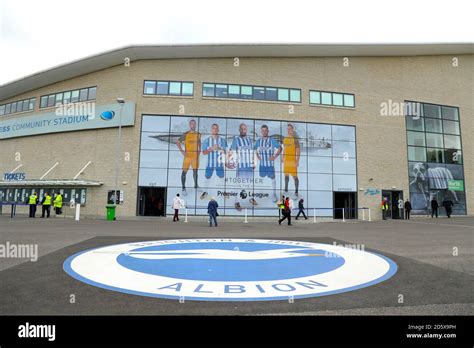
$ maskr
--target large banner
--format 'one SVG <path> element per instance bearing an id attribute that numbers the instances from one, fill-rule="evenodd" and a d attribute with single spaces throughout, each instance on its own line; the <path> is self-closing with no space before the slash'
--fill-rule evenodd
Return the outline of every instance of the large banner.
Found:
<path id="1" fill-rule="evenodd" d="M 284 121 L 206 117 L 142 115 L 139 187 L 167 187 L 167 213 L 172 213 L 171 202 L 177 192 L 184 199 L 190 214 L 207 214 L 207 202 L 212 196 L 217 200 L 221 214 L 234 215 L 244 214 L 246 208 L 249 215 L 277 215 L 277 202 L 282 195 L 291 196 L 296 206 L 302 198 L 305 207 L 315 209 L 319 216 L 332 216 L 333 191 L 353 192 L 357 191 L 355 126 L 348 126 Z"/>
<path id="2" fill-rule="evenodd" d="M 50 112 L 32 115 L 25 117 L 17 117 L 0 121 L 0 140 L 10 138 L 43 134 L 91 129 L 119 127 L 120 121 L 120 106 L 116 104 L 97 106 L 92 102 L 85 102 L 58 106 Z M 133 126 L 135 119 L 135 103 L 129 102 L 122 105 L 121 126 Z"/>

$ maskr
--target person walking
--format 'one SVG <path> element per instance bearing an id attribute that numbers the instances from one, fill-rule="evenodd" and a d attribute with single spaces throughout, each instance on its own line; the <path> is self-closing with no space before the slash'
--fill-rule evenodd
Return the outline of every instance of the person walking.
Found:
<path id="1" fill-rule="evenodd" d="M 446 211 L 447 217 L 450 218 L 452 213 L 452 208 L 454 204 L 453 203 L 450 199 L 447 199 L 443 201 L 442 204 Z"/>
<path id="2" fill-rule="evenodd" d="M 279 214 L 279 220 L 284 216 L 285 202 L 285 197 L 283 194 L 282 197 L 280 201 L 278 202 Z"/>
<path id="3" fill-rule="evenodd" d="M 38 197 L 36 193 L 37 192 L 32 192 L 32 193 L 29 197 L 29 202 L 28 200 L 29 208 L 29 218 L 35 218 L 36 211 L 37 209 L 37 205 L 39 201 Z"/>
<path id="4" fill-rule="evenodd" d="M 433 197 L 432 201 L 431 199 L 431 218 L 432 216 L 432 219 L 435 214 L 437 219 L 438 217 L 438 209 L 439 205 L 436 199 L 436 198 Z"/>
<path id="5" fill-rule="evenodd" d="M 387 219 L 387 214 L 389 207 L 388 203 L 388 199 L 385 197 L 382 201 L 381 207 L 382 211 L 382 215 L 384 221 L 385 220 Z"/>
<path id="6" fill-rule="evenodd" d="M 172 208 L 174 209 L 174 213 L 173 222 L 175 222 L 179 221 L 179 209 L 185 207 L 185 205 L 184 201 L 180 198 L 180 194 L 178 193 L 174 198 L 172 204 Z"/>
<path id="7" fill-rule="evenodd" d="M 212 222 L 213 220 L 216 228 L 217 226 L 217 221 L 216 217 L 218 216 L 217 207 L 218 209 L 218 204 L 213 196 L 211 198 L 208 204 L 208 208 L 209 220 L 210 227 L 212 227 Z"/>
<path id="8" fill-rule="evenodd" d="M 408 220 L 410 219 L 410 213 L 412 209 L 412 206 L 409 200 L 407 199 L 404 204 L 405 215 L 405 219 Z"/>
<path id="9" fill-rule="evenodd" d="M 296 221 L 300 215 L 300 214 L 304 214 L 303 215 L 306 221 L 308 219 L 304 211 L 304 199 L 300 199 L 298 203 L 298 209 L 299 209 L 298 213 L 295 218 Z"/>
<path id="10" fill-rule="evenodd" d="M 290 227 L 291 223 L 291 217 L 290 202 L 290 198 L 288 197 L 287 196 L 284 202 L 284 208 L 282 213 L 283 217 L 278 221 L 280 226 L 282 222 L 287 219 L 288 220 L 288 224 Z"/>
<path id="11" fill-rule="evenodd" d="M 61 215 L 62 213 L 63 200 L 62 196 L 60 192 L 57 192 L 57 193 L 54 199 L 53 204 L 56 215 Z"/>
<path id="12" fill-rule="evenodd" d="M 44 197 L 43 198 L 41 203 L 42 205 L 42 214 L 41 218 L 44 218 L 46 213 L 48 219 L 50 216 L 50 215 L 52 199 L 48 192 L 46 192 Z"/>

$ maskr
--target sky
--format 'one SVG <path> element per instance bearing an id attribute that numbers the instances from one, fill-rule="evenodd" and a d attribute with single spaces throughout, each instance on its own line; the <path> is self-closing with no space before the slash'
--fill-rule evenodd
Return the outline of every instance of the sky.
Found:
<path id="1" fill-rule="evenodd" d="M 474 42 L 474 28 L 472 18 L 474 0 L 427 1 L 421 0 L 400 0 L 394 1 L 372 0 L 340 0 L 334 1 L 282 0 L 197 0 L 193 1 L 177 0 L 74 0 L 0 0 L 0 85 L 46 69 L 105 51 L 129 45 L 146 44 L 241 43 L 407 43 Z"/>

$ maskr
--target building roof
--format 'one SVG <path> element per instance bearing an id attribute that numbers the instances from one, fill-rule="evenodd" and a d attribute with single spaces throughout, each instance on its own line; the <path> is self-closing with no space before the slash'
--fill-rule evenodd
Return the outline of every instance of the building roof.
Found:
<path id="1" fill-rule="evenodd" d="M 57 66 L 10 82 L 0 86 L 0 100 L 2 100 L 55 83 L 124 63 L 124 58 L 128 57 L 131 61 L 155 59 L 204 58 L 241 57 L 344 57 L 367 56 L 413 56 L 465 54 L 474 54 L 474 43 L 440 43 L 438 44 L 217 44 L 149 45 L 129 46 L 101 53 Z"/>

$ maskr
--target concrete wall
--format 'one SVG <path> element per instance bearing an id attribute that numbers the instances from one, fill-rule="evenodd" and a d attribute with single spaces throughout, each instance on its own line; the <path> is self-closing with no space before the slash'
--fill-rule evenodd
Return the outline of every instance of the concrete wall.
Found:
<path id="1" fill-rule="evenodd" d="M 473 90 L 474 59 L 472 55 L 459 56 L 459 67 L 452 67 L 452 56 L 400 57 L 350 57 L 349 66 L 343 66 L 343 58 L 240 58 L 240 66 L 235 68 L 233 58 L 203 59 L 147 60 L 132 62 L 130 66 L 117 66 L 58 83 L 5 100 L 0 103 L 36 96 L 36 113 L 52 110 L 39 108 L 40 95 L 97 85 L 97 105 L 112 104 L 118 96 L 136 102 L 136 126 L 123 129 L 122 156 L 127 151 L 131 156 L 129 163 L 122 158 L 122 169 L 120 176 L 121 189 L 125 190 L 125 204 L 119 208 L 118 215 L 134 216 L 136 212 L 140 129 L 141 114 L 179 114 L 181 104 L 185 109 L 184 115 L 195 115 L 299 120 L 356 126 L 357 146 L 358 188 L 390 189 L 394 187 L 404 191 L 404 198 L 408 197 L 408 177 L 405 121 L 403 117 L 380 116 L 380 104 L 390 99 L 394 102 L 412 100 L 460 107 L 460 114 L 468 214 L 474 214 L 474 196 L 471 191 L 474 187 Z M 103 187 L 88 189 L 88 203 L 83 212 L 92 215 L 105 213 L 107 191 L 114 188 L 114 158 L 117 129 L 104 129 L 0 140 L 0 174 L 9 171 L 21 163 L 29 179 L 38 178 L 58 160 L 61 164 L 48 175 L 47 179 L 71 179 L 89 160 L 93 162 L 79 178 L 104 182 Z M 279 102 L 243 101 L 202 98 L 201 82 L 216 82 L 302 88 L 302 103 L 294 105 L 294 114 L 289 114 L 288 104 Z M 194 97 L 142 96 L 144 79 L 195 81 Z M 349 109 L 309 105 L 309 89 L 355 93 L 356 109 Z M 366 197 L 362 191 L 358 191 L 359 207 L 368 206 L 379 216 L 380 195 Z M 30 115 L 30 112 L 1 117 L 5 119 Z M 14 160 L 17 153 L 21 154 L 21 162 Z"/>

